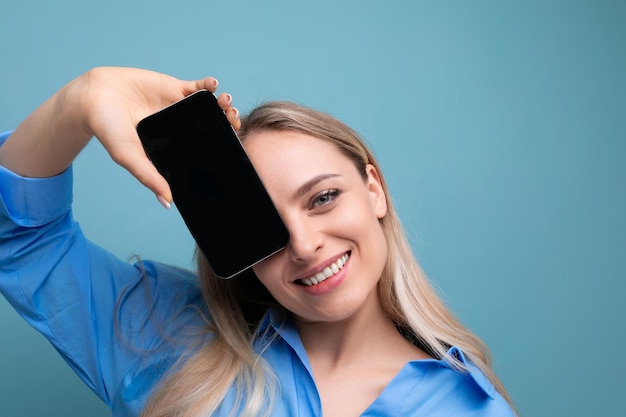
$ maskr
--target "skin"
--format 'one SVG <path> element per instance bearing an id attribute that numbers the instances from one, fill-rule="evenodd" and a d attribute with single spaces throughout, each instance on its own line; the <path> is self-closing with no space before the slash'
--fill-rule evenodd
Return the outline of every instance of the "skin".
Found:
<path id="1" fill-rule="evenodd" d="M 207 78 L 195 81 L 184 81 L 159 73 L 139 69 L 103 67 L 94 69 L 67 84 L 39 107 L 19 125 L 0 149 L 0 164 L 24 177 L 48 177 L 56 175 L 67 169 L 77 155 L 87 144 L 92 137 L 96 137 L 108 152 L 112 159 L 127 170 L 148 188 L 167 202 L 172 202 L 171 192 L 165 179 L 158 173 L 145 154 L 135 130 L 137 123 L 143 118 L 200 89 L 206 89 L 215 93 L 218 84 L 215 78 Z M 231 106 L 231 96 L 222 93 L 217 100 L 236 130 L 240 125 L 238 111 Z"/>
<path id="2" fill-rule="evenodd" d="M 350 318 L 361 309 L 369 310 L 379 304 L 375 289 L 386 259 L 387 247 L 379 221 L 387 211 L 384 194 L 375 169 L 368 165 L 368 177 L 365 182 L 353 164 L 330 143 L 297 132 L 266 132 L 247 138 L 244 147 L 278 210 L 290 234 L 290 242 L 286 249 L 255 266 L 255 274 L 281 304 L 295 314 L 301 323 L 335 322 Z M 349 261 L 342 270 L 323 283 L 313 286 L 301 285 L 299 279 L 312 276 L 345 254 L 350 254 Z"/>
<path id="3" fill-rule="evenodd" d="M 298 329 L 310 360 L 326 417 L 359 415 L 368 407 L 403 366 L 410 360 L 425 358 L 425 354 L 403 338 L 384 314 L 375 289 L 386 257 L 386 247 L 378 221 L 385 213 L 384 195 L 377 172 L 370 165 L 365 181 L 356 171 L 353 164 L 332 145 L 304 135 L 266 133 L 249 136 L 244 145 L 284 220 L 291 235 L 291 242 L 285 250 L 255 267 L 255 272 L 275 297 L 296 315 Z M 114 161 L 126 169 L 165 203 L 173 201 L 169 186 L 146 157 L 134 127 L 141 119 L 200 89 L 216 92 L 217 82 L 213 77 L 187 82 L 151 71 L 125 68 L 96 68 L 67 84 L 26 118 L 0 148 L 0 164 L 24 177 L 50 177 L 63 172 L 93 137 L 97 138 Z M 307 290 L 293 281 L 313 274 L 345 253 L 350 253 L 350 259 L 335 279 L 318 287 L 326 290 Z M 239 115 L 228 94 L 219 94 L 218 102 L 235 130 L 240 126 Z M 332 175 L 314 183 L 307 191 L 298 195 L 297 190 L 321 175 Z M 322 191 L 342 189 L 337 197 Z"/>
<path id="4" fill-rule="evenodd" d="M 384 313 L 376 288 L 387 257 L 387 246 L 379 221 L 387 212 L 385 196 L 378 174 L 373 166 L 367 165 L 367 178 L 363 179 L 353 163 L 333 144 L 296 132 L 269 132 L 250 135 L 246 140 L 244 146 L 261 179 L 265 185 L 290 233 L 290 242 L 285 249 L 254 267 L 255 274 L 279 303 L 295 314 L 297 327 L 310 360 L 321 397 L 325 417 L 359 415 L 370 405 L 402 367 L 410 360 L 426 358 L 425 354 L 404 339 Z M 326 281 L 310 287 L 302 285 L 300 279 L 314 275 L 345 254 L 351 257 L 342 269 Z"/>

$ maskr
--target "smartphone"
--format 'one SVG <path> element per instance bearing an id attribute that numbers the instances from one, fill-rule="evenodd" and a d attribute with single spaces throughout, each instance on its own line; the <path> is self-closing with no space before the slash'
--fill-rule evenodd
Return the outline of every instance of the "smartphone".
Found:
<path id="1" fill-rule="evenodd" d="M 201 90 L 140 121 L 137 127 L 138 134 L 148 157 L 170 185 L 175 205 L 196 242 L 217 276 L 221 278 L 230 278 L 283 249 L 289 240 L 288 232 L 275 207 L 236 134 L 219 105 L 214 94 L 206 90 Z"/>

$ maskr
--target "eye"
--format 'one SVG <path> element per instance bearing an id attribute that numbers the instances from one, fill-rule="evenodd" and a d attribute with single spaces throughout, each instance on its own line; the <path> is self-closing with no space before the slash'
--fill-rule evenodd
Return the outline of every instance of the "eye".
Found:
<path id="1" fill-rule="evenodd" d="M 341 194 L 341 190 L 337 189 L 329 189 L 331 190 L 326 190 L 318 194 L 312 199 L 311 204 L 311 208 L 327 205 L 331 203 Z"/>

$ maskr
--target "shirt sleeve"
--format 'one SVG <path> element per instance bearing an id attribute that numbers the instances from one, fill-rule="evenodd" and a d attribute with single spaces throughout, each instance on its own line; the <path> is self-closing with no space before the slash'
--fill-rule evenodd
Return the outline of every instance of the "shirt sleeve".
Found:
<path id="1" fill-rule="evenodd" d="M 193 275 L 180 269 L 151 262 L 139 262 L 134 265 L 122 261 L 85 238 L 78 224 L 72 219 L 72 168 L 52 178 L 24 178 L 0 166 L 0 292 L 25 320 L 46 337 L 85 383 L 110 406 L 115 401 L 137 402 L 136 408 L 140 408 L 154 382 L 166 368 L 164 364 L 175 360 L 178 350 L 173 344 L 179 330 L 199 321 L 198 307 L 203 304 Z M 9 133 L 0 134 L 0 145 L 8 137 Z"/>

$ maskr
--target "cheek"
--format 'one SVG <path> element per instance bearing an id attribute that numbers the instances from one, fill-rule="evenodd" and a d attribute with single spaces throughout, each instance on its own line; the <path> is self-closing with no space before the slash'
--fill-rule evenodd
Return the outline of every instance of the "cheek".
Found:
<path id="1" fill-rule="evenodd" d="M 353 205 L 351 210 L 346 210 L 337 220 L 337 227 L 340 227 L 344 235 L 354 241 L 358 246 L 361 253 L 364 257 L 363 261 L 367 263 L 370 270 L 382 272 L 382 268 L 386 262 L 387 250 L 388 250 L 385 235 L 375 209 L 368 199 L 363 199 L 359 205 Z"/>
<path id="2" fill-rule="evenodd" d="M 376 234 L 380 229 L 380 221 L 373 207 L 365 196 L 360 196 L 363 197 L 351 204 L 346 204 L 333 215 L 332 226 L 336 231 L 340 231 L 344 234 L 351 236 L 353 239 L 366 238 L 372 234 Z"/>

